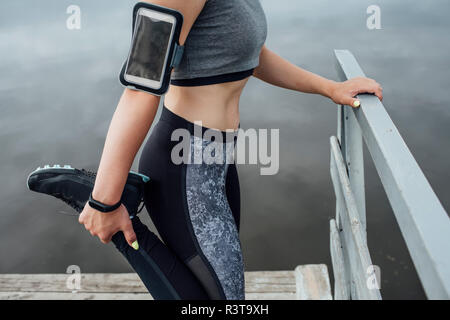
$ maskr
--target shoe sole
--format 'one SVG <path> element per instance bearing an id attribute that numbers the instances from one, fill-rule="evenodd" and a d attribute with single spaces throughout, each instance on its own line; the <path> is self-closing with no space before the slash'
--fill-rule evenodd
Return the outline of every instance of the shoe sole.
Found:
<path id="1" fill-rule="evenodd" d="M 83 175 L 83 172 L 81 170 L 74 168 L 69 165 L 65 165 L 63 166 L 56 164 L 52 166 L 50 165 L 45 165 L 43 168 L 39 167 L 34 171 L 30 173 L 27 179 L 27 188 L 31 191 L 32 191 L 29 185 L 30 178 L 34 175 L 37 174 L 42 174 L 48 171 L 53 173 L 60 174 L 66 174 L 70 172 L 78 174 Z M 129 174 L 130 174 L 135 177 L 135 178 L 140 179 L 145 183 L 149 182 L 150 180 L 151 179 L 147 176 L 130 170 Z"/>

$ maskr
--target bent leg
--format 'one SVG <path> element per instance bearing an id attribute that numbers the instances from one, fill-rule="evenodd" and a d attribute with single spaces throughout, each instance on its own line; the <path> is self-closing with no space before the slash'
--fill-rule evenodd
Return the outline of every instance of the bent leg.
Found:
<path id="1" fill-rule="evenodd" d="M 122 232 L 117 233 L 113 236 L 112 240 L 116 247 L 128 261 L 141 279 L 149 292 L 155 300 L 204 300 L 209 298 L 203 287 L 192 273 L 164 243 L 140 221 L 138 217 L 134 217 L 132 220 L 134 230 L 136 234 L 139 244 L 139 251 L 135 250 L 128 245 Z"/>
<path id="2" fill-rule="evenodd" d="M 193 135 L 193 124 L 171 112 L 168 108 L 163 108 L 160 120 L 154 128 L 143 150 L 139 164 L 139 172 L 151 177 L 151 183 L 146 186 L 144 198 L 147 210 L 164 243 L 175 253 L 202 285 L 211 300 L 241 300 L 245 298 L 244 281 L 244 266 L 238 232 L 239 208 L 237 189 L 226 191 L 226 180 L 238 181 L 231 168 L 228 179 L 227 174 L 228 165 L 224 164 L 204 165 L 175 164 L 171 158 L 171 152 L 180 141 L 172 141 L 172 131 L 182 128 L 189 130 Z M 193 147 L 193 140 L 187 142 Z M 212 141 L 203 141 L 207 145 Z"/>

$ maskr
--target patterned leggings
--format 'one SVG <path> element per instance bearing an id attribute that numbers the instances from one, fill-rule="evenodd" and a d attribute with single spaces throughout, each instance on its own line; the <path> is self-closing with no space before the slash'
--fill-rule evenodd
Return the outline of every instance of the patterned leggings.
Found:
<path id="1" fill-rule="evenodd" d="M 239 235 L 240 213 L 240 196 L 238 176 L 235 164 L 229 157 L 236 143 L 236 133 L 213 130 L 198 126 L 180 117 L 164 107 L 159 121 L 154 128 L 145 146 L 140 160 L 139 171 L 151 178 L 145 193 L 145 206 L 163 242 L 144 225 L 137 217 L 133 219 L 133 225 L 141 248 L 137 252 L 129 247 L 121 232 L 113 236 L 113 241 L 140 277 L 149 291 L 155 299 L 184 299 L 245 300 L 244 281 L 244 266 Z M 178 150 L 181 139 L 173 139 L 172 135 L 176 129 L 181 129 L 190 134 L 187 141 L 188 149 Z M 179 164 L 173 161 L 175 150 L 177 155 L 186 160 Z M 221 141 L 209 136 L 221 137 Z M 208 160 L 208 155 L 216 158 Z M 214 133 L 207 136 L 206 131 Z"/>

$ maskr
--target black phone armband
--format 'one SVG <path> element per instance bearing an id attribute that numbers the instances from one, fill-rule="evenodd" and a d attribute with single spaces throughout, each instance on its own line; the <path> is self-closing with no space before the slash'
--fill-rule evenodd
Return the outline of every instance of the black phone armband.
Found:
<path id="1" fill-rule="evenodd" d="M 133 13 L 132 41 L 127 60 L 123 65 L 119 78 L 121 84 L 126 87 L 137 90 L 144 91 L 160 96 L 166 93 L 168 89 L 172 70 L 180 64 L 183 55 L 184 47 L 179 45 L 179 38 L 183 23 L 183 15 L 178 11 L 168 8 L 144 2 L 140 2 L 135 5 Z"/>

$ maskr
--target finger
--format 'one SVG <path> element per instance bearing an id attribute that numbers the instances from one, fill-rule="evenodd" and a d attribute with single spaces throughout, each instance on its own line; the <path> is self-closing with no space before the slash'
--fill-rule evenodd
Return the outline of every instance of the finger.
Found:
<path id="1" fill-rule="evenodd" d="M 132 225 L 131 220 L 128 220 L 124 226 L 123 225 L 122 231 L 124 234 L 125 238 L 128 243 L 133 249 L 138 250 L 139 248 L 139 246 L 136 235 L 133 229 Z"/>
<path id="2" fill-rule="evenodd" d="M 378 85 L 371 85 L 364 87 L 360 88 L 357 92 L 357 94 L 366 93 L 370 93 L 376 95 L 381 101 L 383 97 L 382 95 L 382 91 L 381 87 L 377 84 Z"/>
<path id="3" fill-rule="evenodd" d="M 378 97 L 381 101 L 382 99 L 382 92 L 379 86 L 374 86 L 376 87 L 373 87 L 367 90 L 367 92 L 371 93 Z"/>
<path id="4" fill-rule="evenodd" d="M 112 239 L 112 236 L 110 236 L 103 238 L 104 242 L 102 243 L 106 244 L 110 243 Z"/>
<path id="5" fill-rule="evenodd" d="M 111 237 L 104 235 L 100 235 L 102 236 L 99 236 L 100 241 L 104 244 L 108 244 L 111 240 Z"/>
<path id="6" fill-rule="evenodd" d="M 351 105 L 353 108 L 359 108 L 361 104 L 360 100 L 356 99 L 353 99 L 353 101 Z"/>
<path id="7" fill-rule="evenodd" d="M 112 241 L 112 237 L 118 232 L 120 231 L 120 228 L 118 228 L 114 229 L 111 233 L 105 234 L 104 234 L 102 238 L 103 240 L 102 242 L 106 244 L 110 243 Z"/>
<path id="8" fill-rule="evenodd" d="M 352 97 L 346 97 L 348 98 L 344 98 L 343 104 L 350 106 L 354 108 L 356 108 L 360 106 L 360 100 Z"/>
<path id="9" fill-rule="evenodd" d="M 380 100 L 384 100 L 383 99 L 382 89 L 381 86 L 379 86 L 376 89 L 375 94 Z"/>

